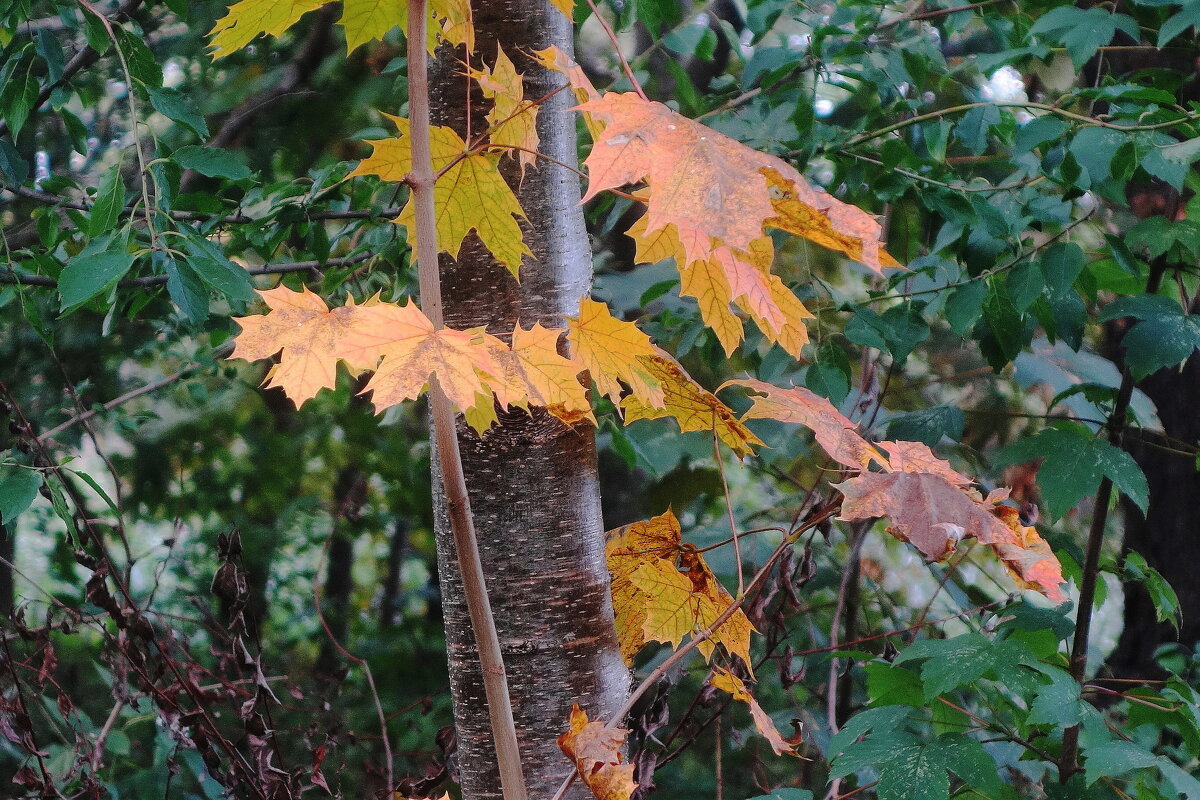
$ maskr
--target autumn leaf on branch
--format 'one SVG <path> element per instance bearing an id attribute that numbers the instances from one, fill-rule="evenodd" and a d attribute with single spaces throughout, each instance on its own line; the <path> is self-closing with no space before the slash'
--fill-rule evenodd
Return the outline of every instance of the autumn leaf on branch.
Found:
<path id="1" fill-rule="evenodd" d="M 793 737 L 786 738 L 779 732 L 771 718 L 759 704 L 741 678 L 729 671 L 718 666 L 713 668 L 713 673 L 709 680 L 710 685 L 731 695 L 734 699 L 747 705 L 756 728 L 763 737 L 767 739 L 776 755 L 788 754 L 799 757 L 794 748 L 804 740 L 798 729 Z"/>
<path id="2" fill-rule="evenodd" d="M 733 598 L 723 588 L 694 546 L 683 542 L 679 522 L 671 511 L 650 520 L 631 524 L 609 533 L 605 554 L 612 577 L 612 596 L 621 651 L 628 663 L 648 641 L 662 641 L 676 648 L 683 639 L 709 628 L 733 603 Z M 750 667 L 749 640 L 754 627 L 739 608 L 705 641 L 698 643 L 698 650 L 709 659 L 718 643 Z"/>
<path id="3" fill-rule="evenodd" d="M 898 471 L 887 473 L 865 473 L 833 486 L 844 495 L 840 519 L 848 521 L 868 520 L 885 517 L 889 518 L 888 533 L 914 545 L 929 560 L 943 560 L 963 539 L 973 538 L 993 549 L 1026 588 L 1034 588 L 1055 602 L 1063 602 L 1061 566 L 1049 548 L 1037 533 L 1007 518 L 1009 507 L 998 504 L 1003 494 L 980 499 L 977 492 L 953 483 L 940 473 Z M 898 465 L 921 469 L 916 463 L 900 461 Z"/>
<path id="4" fill-rule="evenodd" d="M 620 403 L 627 423 L 645 419 L 674 418 L 682 432 L 711 431 L 740 458 L 755 454 L 754 447 L 763 445 L 762 441 L 737 418 L 734 412 L 712 393 L 706 390 L 690 377 L 680 364 L 660 349 L 655 355 L 637 357 L 644 368 L 657 380 L 663 391 L 664 401 L 662 407 L 647 406 L 635 393 L 627 397 Z"/>
<path id="5" fill-rule="evenodd" d="M 487 115 L 489 125 L 488 136 L 490 144 L 511 148 L 506 152 L 521 163 L 522 175 L 527 167 L 536 166 L 539 140 L 536 128 L 538 107 L 525 99 L 524 92 L 523 75 L 517 72 L 512 62 L 502 48 L 497 44 L 497 56 L 494 65 L 480 69 L 471 68 L 469 73 L 476 81 L 485 97 L 494 103 Z"/>
<path id="6" fill-rule="evenodd" d="M 435 186 L 435 204 L 439 248 L 456 259 L 467 234 L 474 231 L 484 245 L 516 278 L 523 258 L 533 255 L 525 244 L 517 219 L 525 216 L 515 195 L 497 169 L 498 155 L 469 151 L 465 142 L 449 127 L 435 126 L 430 128 L 433 169 L 439 174 Z M 401 134 L 396 138 L 369 141 L 375 151 L 363 161 L 348 176 L 375 175 L 385 180 L 399 182 L 405 180 L 412 168 L 409 120 L 387 114 Z M 415 210 L 410 199 L 395 221 L 412 230 Z"/>
<path id="7" fill-rule="evenodd" d="M 830 457 L 842 465 L 859 470 L 868 468 L 873 461 L 885 466 L 886 462 L 878 450 L 857 433 L 857 426 L 838 411 L 829 400 L 803 387 L 782 388 L 754 379 L 730 380 L 726 385 L 744 386 L 758 393 L 752 397 L 753 404 L 741 419 L 769 419 L 801 425 L 812 430 L 818 443 Z"/>
<path id="8" fill-rule="evenodd" d="M 568 730 L 557 738 L 559 747 L 575 765 L 583 782 L 598 800 L 628 800 L 639 785 L 632 780 L 634 766 L 623 762 L 621 750 L 629 733 L 628 729 L 606 728 L 602 722 L 590 722 L 586 713 L 577 705 L 573 703 Z"/>
<path id="9" fill-rule="evenodd" d="M 330 4 L 334 0 L 241 0 L 229 7 L 227 14 L 216 23 L 210 33 L 213 58 L 219 59 L 243 48 L 260 35 L 280 36 L 308 12 Z M 375 0 L 343 0 L 343 13 L 339 22 L 345 29 L 348 52 L 373 39 L 380 39 L 394 28 L 407 29 L 407 2 L 382 2 Z M 474 48 L 474 37 L 469 0 L 429 0 L 430 21 L 427 46 L 431 53 L 441 40 Z"/>
<path id="10" fill-rule="evenodd" d="M 672 254 L 687 284 L 684 293 L 699 300 L 706 323 L 713 326 L 728 353 L 741 338 L 729 320 L 729 302 L 741 306 L 771 338 L 797 357 L 807 337 L 799 333 L 800 322 L 810 314 L 770 271 L 774 245 L 764 236 L 767 226 L 785 230 L 840 252 L 876 271 L 900 265 L 880 248 L 881 226 L 865 212 L 812 189 L 795 169 L 778 158 L 759 152 L 656 103 L 632 94 L 608 93 L 577 106 L 589 119 L 604 124 L 585 163 L 589 177 L 585 201 L 605 190 L 633 184 L 645 183 L 646 223 L 631 231 L 643 253 Z"/>
<path id="11" fill-rule="evenodd" d="M 269 371 L 265 385 L 280 388 L 299 406 L 323 388 L 334 388 L 339 360 L 353 371 L 375 370 L 365 388 L 377 411 L 418 397 L 433 376 L 454 404 L 481 433 L 494 420 L 493 397 L 503 408 L 542 406 L 569 424 L 592 419 L 590 405 L 578 377 L 582 367 L 558 354 L 557 347 L 563 331 L 535 325 L 528 330 L 516 325 L 510 345 L 480 329 L 461 331 L 445 328 L 438 331 L 416 306 L 385 303 L 375 299 L 330 310 L 320 298 L 305 288 L 297 293 L 283 286 L 259 292 L 270 308 L 268 314 L 234 318 L 242 328 L 231 357 L 257 361 L 281 352 L 280 362 Z"/>

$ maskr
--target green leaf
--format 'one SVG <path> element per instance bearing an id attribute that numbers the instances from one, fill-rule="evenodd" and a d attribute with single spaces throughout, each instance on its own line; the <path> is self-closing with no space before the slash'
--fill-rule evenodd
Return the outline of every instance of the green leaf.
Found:
<path id="1" fill-rule="evenodd" d="M 0 174 L 9 184 L 14 186 L 23 184 L 29 176 L 29 170 L 27 162 L 10 142 L 5 139 L 0 139 Z"/>
<path id="2" fill-rule="evenodd" d="M 875 768 L 879 776 L 878 796 L 890 800 L 946 800 L 949 796 L 949 773 L 953 772 L 965 782 L 992 790 L 999 788 L 996 764 L 979 742 L 959 733 L 944 734 L 928 742 L 922 742 L 906 732 L 887 731 L 877 727 L 864 741 L 854 743 L 834 759 L 830 777 L 842 777 L 865 767 Z"/>
<path id="3" fill-rule="evenodd" d="M 988 290 L 986 282 L 979 279 L 956 287 L 946 302 L 944 314 L 951 328 L 958 335 L 964 338 L 968 335 L 976 322 L 982 314 L 984 301 Z"/>
<path id="4" fill-rule="evenodd" d="M 1128 579 L 1142 582 L 1151 598 L 1159 622 L 1170 622 L 1177 632 L 1182 622 L 1182 609 L 1176 592 L 1159 572 L 1150 566 L 1141 555 L 1135 552 L 1129 552 L 1125 558 L 1124 571 Z"/>
<path id="5" fill-rule="evenodd" d="M 107 291 L 129 271 L 134 262 L 134 255 L 121 249 L 115 249 L 72 258 L 57 280 L 61 302 L 61 309 L 64 313 L 70 311 L 94 297 Z"/>
<path id="6" fill-rule="evenodd" d="M 795 788 L 782 788 L 774 789 L 768 794 L 756 796 L 748 800 L 813 800 L 813 795 L 811 791 Z"/>
<path id="7" fill-rule="evenodd" d="M 909 441 L 919 441 L 931 447 L 935 446 L 944 436 L 956 441 L 961 439 L 965 425 L 965 415 L 961 409 L 953 406 L 942 405 L 894 416 L 890 421 L 887 430 L 887 438 L 892 440 Z"/>
<path id="8" fill-rule="evenodd" d="M 168 275 L 167 286 L 168 293 L 184 318 L 193 323 L 198 323 L 207 318 L 209 311 L 209 292 L 207 286 L 192 269 L 187 262 L 166 258 L 162 262 L 161 266 Z"/>
<path id="9" fill-rule="evenodd" d="M 1051 114 L 1047 114 L 1034 119 L 1019 129 L 1014 139 L 1013 150 L 1015 154 L 1024 153 L 1045 142 L 1057 142 L 1061 140 L 1070 126 L 1058 117 Z"/>
<path id="10" fill-rule="evenodd" d="M 1074 507 L 1084 497 L 1095 494 L 1102 477 L 1108 477 L 1118 489 L 1144 511 L 1148 503 L 1148 489 L 1144 475 L 1132 457 L 1078 425 L 1066 425 L 1044 429 L 1033 436 L 1010 445 L 999 455 L 996 466 L 1002 466 L 1040 458 L 1044 459 L 1038 470 L 1037 481 L 1045 500 L 1047 509 L 1054 518 L 1060 518 Z"/>
<path id="11" fill-rule="evenodd" d="M 39 93 L 39 84 L 32 71 L 33 65 L 32 61 L 17 67 L 14 76 L 10 77 L 7 84 L 0 93 L 0 114 L 7 123 L 12 137 L 15 141 L 36 104 Z"/>
<path id="12" fill-rule="evenodd" d="M 188 266 L 202 281 L 214 290 L 236 304 L 243 305 L 256 297 L 250 277 L 246 270 L 225 259 L 216 259 L 205 256 L 199 256 L 187 260 Z"/>
<path id="13" fill-rule="evenodd" d="M 172 120 L 188 127 L 200 137 L 205 139 L 210 135 L 204 116 L 197 110 L 195 102 L 191 96 L 177 90 L 168 88 L 151 88 L 149 92 L 150 101 L 155 110 Z"/>
<path id="14" fill-rule="evenodd" d="M 976 633 L 968 633 L 950 639 L 934 640 L 919 640 L 900 653 L 893 663 L 899 664 L 918 659 L 924 659 L 921 674 L 926 699 L 931 700 L 962 685 L 973 683 L 1000 665 L 1018 663 L 1031 657 L 1023 646 L 1010 640 L 993 640 Z"/>
<path id="15" fill-rule="evenodd" d="M 1031 704 L 1027 720 L 1031 724 L 1043 724 L 1066 727 L 1082 722 L 1081 685 L 1064 671 L 1043 666 L 1043 673 L 1050 677 L 1050 682 L 1039 688 Z M 1053 669 L 1053 674 L 1048 672 Z"/>
<path id="16" fill-rule="evenodd" d="M 240 180 L 248 177 L 253 173 L 231 153 L 223 149 L 196 145 L 190 145 L 178 149 L 172 155 L 172 159 L 185 169 L 190 169 L 208 177 Z"/>
<path id="17" fill-rule="evenodd" d="M 42 484 L 41 472 L 25 469 L 12 469 L 0 474 L 0 522 L 7 526 L 11 523 L 32 504 Z"/>
<path id="18" fill-rule="evenodd" d="M 1086 169 L 1090 177 L 1092 186 L 1112 177 L 1112 160 L 1117 151 L 1128 139 L 1128 134 L 1112 129 L 1097 127 L 1088 127 L 1079 131 L 1072 140 L 1069 149 L 1079 165 Z"/>
<path id="19" fill-rule="evenodd" d="M 836 757 L 843 753 L 861 737 L 871 731 L 876 731 L 889 735 L 895 733 L 902 722 L 916 712 L 913 707 L 892 705 L 867 710 L 853 716 L 829 742 L 827 753 L 831 756 Z M 850 771 L 858 768 L 854 767 Z"/>
<path id="20" fill-rule="evenodd" d="M 1085 760 L 1084 766 L 1087 785 L 1091 785 L 1101 778 L 1122 775 L 1133 770 L 1153 766 L 1157 763 L 1158 759 L 1153 753 L 1130 742 L 1115 740 L 1087 748 L 1084 752 Z"/>
<path id="21" fill-rule="evenodd" d="M 1200 6 L 1193 2 L 1183 2 L 1181 10 L 1166 20 L 1159 29 L 1159 35 L 1157 47 L 1162 48 L 1190 27 L 1200 25 Z"/>
<path id="22" fill-rule="evenodd" d="M 1200 136 L 1173 144 L 1161 147 L 1159 151 L 1163 158 L 1169 161 L 1189 165 L 1200 158 Z"/>
<path id="23" fill-rule="evenodd" d="M 1104 9 L 1096 8 L 1081 9 L 1073 7 L 1059 7 L 1042 16 L 1030 29 L 1030 35 L 1048 34 L 1064 45 L 1077 69 L 1082 67 L 1100 47 L 1110 44 L 1117 30 L 1125 31 L 1135 42 L 1140 41 L 1140 31 L 1135 20 L 1127 15 L 1110 13 Z"/>
<path id="24" fill-rule="evenodd" d="M 891 307 L 881 315 L 866 306 L 855 309 L 855 315 L 846 325 L 845 336 L 854 343 L 879 349 L 892 355 L 898 367 L 902 367 L 911 351 L 929 335 L 929 327 L 919 312 L 909 305 Z"/>
<path id="25" fill-rule="evenodd" d="M 1200 316 L 1186 314 L 1176 301 L 1157 295 L 1141 295 L 1120 298 L 1104 308 L 1097 319 L 1102 322 L 1128 316 L 1141 320 L 1128 330 L 1122 340 L 1127 359 L 1135 378 L 1140 379 L 1165 367 L 1177 365 L 1189 357 L 1200 344 Z"/>
<path id="26" fill-rule="evenodd" d="M 955 128 L 955 135 L 966 149 L 977 155 L 981 153 L 986 149 L 988 136 L 992 127 L 1000 123 L 1001 119 L 999 107 L 993 104 L 988 104 L 973 108 L 964 115 Z"/>
<path id="27" fill-rule="evenodd" d="M 916 673 L 901 666 L 882 661 L 873 661 L 865 664 L 864 671 L 866 676 L 868 693 L 873 707 L 894 705 L 917 706 L 925 704 L 920 678 Z"/>
<path id="28" fill-rule="evenodd" d="M 1069 242 L 1061 242 L 1053 245 L 1046 250 L 1039 263 L 1048 288 L 1053 293 L 1063 294 L 1072 291 L 1075 280 L 1084 269 L 1086 262 L 1083 251 L 1077 244 Z"/>
<path id="29" fill-rule="evenodd" d="M 114 229 L 124 206 L 125 191 L 120 172 L 120 162 L 112 166 L 101 181 L 92 206 L 87 231 L 89 237 L 96 237 Z"/>

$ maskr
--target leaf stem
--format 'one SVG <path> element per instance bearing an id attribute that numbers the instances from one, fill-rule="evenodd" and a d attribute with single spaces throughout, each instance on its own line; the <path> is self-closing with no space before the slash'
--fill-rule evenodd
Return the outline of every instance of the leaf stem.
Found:
<path id="1" fill-rule="evenodd" d="M 454 408 L 434 377 L 429 380 L 435 444 L 464 593 L 479 655 L 483 683 L 500 776 L 501 788 L 505 800 L 525 800 L 527 795 L 501 648 L 487 593 L 457 436 Z M 411 124 L 412 172 L 408 177 L 415 209 L 416 254 L 422 310 L 438 330 L 444 327 L 433 190 L 435 181 L 431 154 L 428 64 L 425 47 L 428 15 L 426 0 L 408 0 L 407 56 L 408 60 L 408 94 Z"/>
<path id="2" fill-rule="evenodd" d="M 1099 570 L 1099 564 L 1113 487 L 1113 481 L 1106 476 L 1102 479 L 1097 494 L 1087 542 L 1081 581 L 1075 630 L 1069 664 L 1071 676 L 1081 684 L 1085 673 L 1091 624 Z M 1122 371 L 1122 378 L 1113 409 L 1107 420 L 1108 439 L 1119 448 L 1126 424 L 1126 417 L 1134 388 L 1134 378 L 1127 362 Z M 1064 783 L 1081 770 L 1078 747 L 1081 723 L 1065 729 L 1059 762 L 1059 779 Z M 1165 256 L 1158 256 L 1151 264 L 1145 290 L 1146 294 L 1156 294 L 1161 285 L 1167 264 Z"/>

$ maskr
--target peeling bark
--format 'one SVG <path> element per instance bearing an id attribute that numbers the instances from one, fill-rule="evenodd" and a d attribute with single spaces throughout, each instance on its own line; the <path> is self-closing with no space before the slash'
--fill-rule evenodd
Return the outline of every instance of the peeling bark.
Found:
<path id="1" fill-rule="evenodd" d="M 593 430 L 587 426 L 571 429 L 539 411 L 502 414 L 500 426 L 481 438 L 460 422 L 459 439 L 489 592 L 502 644 L 530 797 L 549 798 L 571 767 L 554 740 L 565 729 L 571 704 L 577 701 L 594 718 L 613 712 L 628 693 L 629 676 L 619 654 L 609 593 Z M 515 323 L 561 326 L 563 317 L 574 314 L 591 284 L 591 255 L 579 202 L 578 175 L 545 160 L 520 177 L 515 160 L 505 157 L 505 170 L 527 215 L 526 242 L 536 257 L 522 265 L 520 284 L 470 235 L 457 261 L 443 257 L 441 264 L 446 323 L 455 329 L 483 325 L 496 335 L 510 334 Z M 501 796 L 473 639 L 452 546 L 444 497 L 435 492 L 438 552 L 464 797 L 471 800 Z M 541 68 L 524 53 L 554 44 L 570 53 L 572 37 L 570 22 L 546 1 L 475 2 L 477 47 L 472 66 L 493 62 L 498 41 L 525 77 L 526 97 L 541 98 L 562 85 L 562 77 Z M 466 135 L 466 88 L 458 53 L 442 50 L 433 79 L 434 124 L 448 125 Z M 564 90 L 542 105 L 537 122 L 542 152 L 568 165 L 576 162 L 575 122 L 569 109 L 574 99 Z M 477 93 L 471 100 L 474 133 L 483 130 L 487 104 Z"/>

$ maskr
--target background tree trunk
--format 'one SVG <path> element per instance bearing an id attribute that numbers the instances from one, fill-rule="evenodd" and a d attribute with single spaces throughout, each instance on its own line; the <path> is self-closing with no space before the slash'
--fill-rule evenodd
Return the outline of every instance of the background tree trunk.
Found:
<path id="1" fill-rule="evenodd" d="M 1200 544 L 1196 520 L 1196 499 L 1200 494 L 1200 474 L 1193 459 L 1132 441 L 1128 447 L 1146 475 L 1151 501 L 1146 517 L 1126 499 L 1124 550 L 1140 553 L 1151 567 L 1159 571 L 1177 592 L 1184 617 L 1178 635 L 1171 625 L 1158 622 L 1153 602 L 1142 584 L 1126 584 L 1123 631 L 1117 646 L 1107 664 L 1117 676 L 1135 678 L 1157 678 L 1161 671 L 1154 661 L 1154 652 L 1161 644 L 1179 641 L 1189 652 L 1200 640 L 1200 572 L 1196 568 L 1196 554 Z M 1153 400 L 1166 433 L 1182 442 L 1200 441 L 1200 417 L 1196 413 L 1195 392 L 1200 383 L 1200 357 L 1192 355 L 1181 369 L 1161 369 L 1137 385 Z M 1195 305 L 1190 313 L 1200 311 Z"/>
<path id="2" fill-rule="evenodd" d="M 461 449 L 488 586 L 505 659 L 530 797 L 549 798 L 571 767 L 554 740 L 565 729 L 571 704 L 576 701 L 593 716 L 612 713 L 628 692 L 629 674 L 619 654 L 609 594 L 593 431 L 587 427 L 569 429 L 543 412 L 502 414 L 501 426 L 481 438 L 460 423 Z M 507 174 L 527 215 L 526 241 L 536 257 L 523 265 L 520 284 L 470 235 L 457 262 L 444 257 L 441 266 L 447 325 L 459 329 L 485 324 L 492 334 L 507 336 L 516 323 L 561 326 L 563 317 L 574 314 L 591 281 L 591 253 L 579 204 L 578 176 L 547 161 L 520 176 L 515 160 L 505 156 Z M 442 496 L 435 496 L 438 553 L 464 798 L 501 797 L 478 663 Z M 554 44 L 571 53 L 571 23 L 545 0 L 490 0 L 473 3 L 478 44 L 471 66 L 494 62 L 498 42 L 524 76 L 526 97 L 537 100 L 563 84 L 561 75 L 541 69 L 526 53 Z M 466 85 L 458 53 L 443 47 L 434 74 L 433 121 L 466 133 Z M 542 152 L 566 164 L 577 163 L 572 93 L 561 91 L 541 106 L 537 120 Z M 474 132 L 482 131 L 488 104 L 478 94 L 471 98 Z"/>

